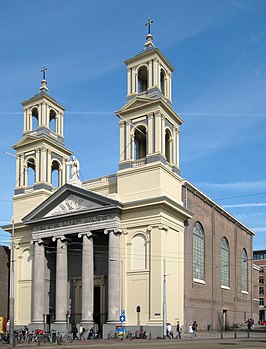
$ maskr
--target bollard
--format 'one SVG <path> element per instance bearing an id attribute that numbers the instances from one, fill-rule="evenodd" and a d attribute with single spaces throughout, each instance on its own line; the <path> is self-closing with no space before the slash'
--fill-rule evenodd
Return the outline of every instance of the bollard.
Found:
<path id="1" fill-rule="evenodd" d="M 235 330 L 234 332 L 234 338 L 236 339 L 237 338 L 237 334 Z"/>
<path id="2" fill-rule="evenodd" d="M 250 336 L 250 332 L 248 328 L 247 334 L 247 338 L 251 337 Z"/>
<path id="3" fill-rule="evenodd" d="M 223 330 L 221 330 L 221 339 L 223 339 Z"/>
<path id="4" fill-rule="evenodd" d="M 151 331 L 149 334 L 149 339 L 151 340 L 152 339 L 151 335 Z"/>

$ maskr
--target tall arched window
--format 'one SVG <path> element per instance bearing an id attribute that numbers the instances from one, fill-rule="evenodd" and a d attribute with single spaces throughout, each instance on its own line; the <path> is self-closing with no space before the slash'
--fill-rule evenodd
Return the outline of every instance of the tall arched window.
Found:
<path id="1" fill-rule="evenodd" d="M 205 276 L 204 270 L 205 268 L 205 264 L 204 237 L 204 233 L 202 225 L 198 222 L 196 222 L 193 229 L 193 278 L 201 280 L 204 280 Z"/>
<path id="2" fill-rule="evenodd" d="M 35 159 L 33 158 L 28 158 L 26 162 L 27 164 L 26 171 L 27 169 L 27 186 L 33 186 L 36 181 L 36 170 Z"/>
<path id="3" fill-rule="evenodd" d="M 229 264 L 230 263 L 229 256 L 229 245 L 227 240 L 224 236 L 221 241 L 221 281 L 221 285 L 224 286 L 229 287 L 229 269 L 230 271 Z"/>
<path id="4" fill-rule="evenodd" d="M 135 160 L 145 158 L 146 156 L 146 128 L 143 126 L 138 126 L 138 127 L 135 132 L 134 139 L 134 158 Z"/>
<path id="5" fill-rule="evenodd" d="M 31 112 L 32 116 L 32 130 L 36 130 L 38 127 L 39 120 L 37 119 L 39 118 L 38 113 L 38 108 L 34 107 L 36 108 L 33 108 Z"/>
<path id="6" fill-rule="evenodd" d="M 242 250 L 241 261 L 241 279 L 242 291 L 248 292 L 248 262 L 247 253 L 245 249 Z"/>
<path id="7" fill-rule="evenodd" d="M 146 66 L 142 66 L 138 71 L 138 93 L 140 93 L 146 91 L 148 87 L 148 73 L 147 68 Z"/>
<path id="8" fill-rule="evenodd" d="M 56 114 L 54 110 L 50 110 L 49 117 L 49 127 L 51 131 L 56 132 Z"/>
<path id="9" fill-rule="evenodd" d="M 59 187 L 60 183 L 60 166 L 58 162 L 59 161 L 54 160 L 52 163 L 51 171 L 52 173 L 51 179 L 52 177 L 52 184 L 54 188 Z"/>
<path id="10" fill-rule="evenodd" d="M 160 85 L 161 91 L 164 96 L 166 96 L 166 75 L 163 69 L 161 69 L 160 78 Z"/>
<path id="11" fill-rule="evenodd" d="M 146 268 L 146 240 L 144 236 L 140 234 L 136 235 L 135 235 L 132 241 L 131 252 L 131 269 L 135 270 L 144 269 Z"/>
<path id="12" fill-rule="evenodd" d="M 171 134 L 168 128 L 165 133 L 165 154 L 166 158 L 169 163 L 171 162 Z"/>

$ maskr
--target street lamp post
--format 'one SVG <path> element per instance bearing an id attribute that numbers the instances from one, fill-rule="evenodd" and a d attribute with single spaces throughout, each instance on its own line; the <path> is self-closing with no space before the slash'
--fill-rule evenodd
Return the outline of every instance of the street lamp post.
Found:
<path id="1" fill-rule="evenodd" d="M 10 307 L 9 311 L 10 333 L 10 345 L 14 347 L 15 346 L 14 331 L 14 218 L 12 216 L 12 224 L 11 243 L 11 247 L 10 266 Z"/>
<path id="2" fill-rule="evenodd" d="M 164 257 L 164 266 L 163 283 L 163 339 L 166 339 L 166 330 L 167 312 L 166 294 L 166 257 Z"/>

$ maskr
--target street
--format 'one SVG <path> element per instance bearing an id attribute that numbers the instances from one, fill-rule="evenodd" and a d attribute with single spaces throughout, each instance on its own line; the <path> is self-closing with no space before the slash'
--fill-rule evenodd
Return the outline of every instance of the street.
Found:
<path id="1" fill-rule="evenodd" d="M 175 348 L 190 349 L 194 348 L 201 349 L 220 349 L 224 347 L 231 349 L 235 348 L 240 349 L 245 349 L 266 348 L 266 333 L 264 332 L 250 334 L 250 338 L 247 338 L 247 332 L 237 332 L 237 338 L 235 338 L 234 332 L 223 332 L 223 339 L 221 339 L 221 334 L 217 332 L 206 333 L 198 333 L 198 336 L 193 338 L 189 334 L 185 334 L 181 340 L 176 339 L 168 340 L 170 339 L 164 340 L 137 340 L 139 339 L 131 340 L 87 340 L 83 341 L 77 340 L 69 344 L 64 344 L 60 345 L 61 349 L 67 348 L 73 348 L 77 349 L 86 348 L 110 348 L 114 349 L 127 348 L 133 349 L 137 348 L 170 349 Z M 39 346 L 36 344 L 20 344 L 16 347 L 20 349 Z M 46 349 L 51 349 L 56 347 L 59 345 L 49 343 L 51 344 L 41 344 L 40 346 Z M 1 349 L 5 347 L 10 347 L 7 345 L 1 345 Z"/>

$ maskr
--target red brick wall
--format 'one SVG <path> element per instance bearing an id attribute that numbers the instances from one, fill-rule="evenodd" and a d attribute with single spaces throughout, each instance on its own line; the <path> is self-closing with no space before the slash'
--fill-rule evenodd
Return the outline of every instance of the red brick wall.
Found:
<path id="1" fill-rule="evenodd" d="M 253 310 L 252 259 L 252 236 L 231 217 L 205 197 L 192 188 L 183 193 L 183 199 L 187 201 L 187 208 L 194 213 L 193 218 L 188 221 L 185 231 L 185 326 L 186 331 L 195 319 L 198 324 L 199 330 L 206 330 L 209 323 L 213 329 L 219 330 L 221 326 L 221 320 L 223 317 L 225 326 L 230 326 L 234 323 L 238 322 L 242 323 L 250 317 L 254 317 Z M 203 227 L 205 236 L 205 284 L 203 284 L 193 281 L 192 266 L 192 245 L 193 229 L 194 225 L 198 220 Z M 220 276 L 221 240 L 224 236 L 227 238 L 229 244 L 230 258 L 230 289 L 221 288 Z M 243 293 L 241 289 L 241 256 L 243 248 L 245 248 L 248 256 L 248 294 Z"/>

